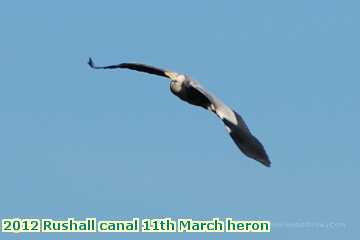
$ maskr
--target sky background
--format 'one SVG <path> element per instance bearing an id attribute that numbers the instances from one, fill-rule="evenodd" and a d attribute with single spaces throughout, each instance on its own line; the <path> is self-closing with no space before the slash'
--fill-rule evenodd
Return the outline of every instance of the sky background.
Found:
<path id="1" fill-rule="evenodd" d="M 89 234 L 20 234 L 23 239 L 90 239 L 200 239 L 290 239 L 330 239 L 349 238 L 358 235 L 360 165 L 358 153 L 360 128 L 359 61 L 360 51 L 359 2 L 335 0 L 311 1 L 163 1 L 40 1 L 0 1 L 0 161 L 1 201 L 0 218 L 20 217 L 57 219 L 95 217 L 99 220 L 158 217 L 206 219 L 213 217 L 272 221 L 271 234 L 224 233 L 220 234 L 109 234 L 105 233 Z M 94 71 L 85 63 L 90 55 L 100 65 L 132 61 L 154 65 L 190 75 L 242 115 L 255 135 L 262 141 L 272 161 L 272 168 L 267 168 L 241 154 L 216 116 L 202 109 L 188 105 L 171 94 L 167 79 L 130 71 Z M 0 239 L 18 239 L 20 235 L 0 233 Z"/>

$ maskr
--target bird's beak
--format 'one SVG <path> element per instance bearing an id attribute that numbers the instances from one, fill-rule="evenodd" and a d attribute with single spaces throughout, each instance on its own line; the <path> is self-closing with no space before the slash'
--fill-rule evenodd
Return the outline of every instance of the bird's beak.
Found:
<path id="1" fill-rule="evenodd" d="M 165 71 L 165 75 L 170 78 L 170 79 L 175 81 L 177 77 L 178 74 L 174 72 L 169 71 Z"/>

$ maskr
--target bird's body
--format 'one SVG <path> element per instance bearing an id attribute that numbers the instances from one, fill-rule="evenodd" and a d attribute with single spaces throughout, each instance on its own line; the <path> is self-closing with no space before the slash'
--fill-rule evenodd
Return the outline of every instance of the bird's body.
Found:
<path id="1" fill-rule="evenodd" d="M 192 83 L 194 83 L 194 80 L 193 80 L 188 77 L 184 75 L 180 75 L 180 80 L 176 81 L 172 80 L 170 83 L 170 89 L 173 94 L 177 96 L 182 100 L 194 105 L 202 107 L 206 109 L 208 109 L 211 104 L 211 103 L 207 97 L 199 91 L 194 88 Z"/>
<path id="2" fill-rule="evenodd" d="M 89 58 L 89 64 L 92 68 L 99 69 L 104 69 L 125 68 L 157 75 L 171 79 L 170 86 L 171 92 L 182 100 L 190 104 L 204 108 L 216 114 L 223 122 L 232 139 L 242 152 L 249 157 L 254 159 L 260 162 L 266 166 L 270 166 L 271 163 L 263 146 L 257 138 L 252 134 L 241 116 L 214 96 L 205 89 L 196 81 L 185 75 L 176 73 L 171 71 L 167 71 L 147 65 L 134 63 L 123 63 L 121 64 L 102 67 L 95 66 L 92 60 Z"/>

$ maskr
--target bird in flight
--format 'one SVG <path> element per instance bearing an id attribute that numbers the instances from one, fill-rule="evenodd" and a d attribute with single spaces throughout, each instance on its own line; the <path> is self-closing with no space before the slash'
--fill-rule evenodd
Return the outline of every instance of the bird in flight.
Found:
<path id="1" fill-rule="evenodd" d="M 96 66 L 90 57 L 88 63 L 92 69 L 110 69 L 123 68 L 156 75 L 170 79 L 170 88 L 171 92 L 182 100 L 190 104 L 201 107 L 214 113 L 223 121 L 226 129 L 233 140 L 240 150 L 247 156 L 258 161 L 269 168 L 271 163 L 263 146 L 259 140 L 253 135 L 240 115 L 222 102 L 212 94 L 210 93 L 197 82 L 186 75 L 167 70 L 165 70 L 148 65 L 136 63 L 123 63 L 115 65 L 103 66 Z"/>

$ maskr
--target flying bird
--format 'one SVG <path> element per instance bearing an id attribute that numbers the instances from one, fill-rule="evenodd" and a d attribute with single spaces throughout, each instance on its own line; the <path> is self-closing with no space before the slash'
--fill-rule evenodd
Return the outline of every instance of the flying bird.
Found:
<path id="1" fill-rule="evenodd" d="M 233 140 L 240 150 L 247 156 L 258 161 L 264 165 L 270 167 L 271 163 L 267 154 L 261 142 L 253 135 L 240 115 L 221 101 L 216 97 L 210 93 L 196 81 L 184 74 L 180 74 L 175 72 L 158 68 L 148 65 L 137 63 L 123 63 L 115 65 L 103 66 L 96 66 L 90 57 L 88 63 L 92 69 L 112 69 L 123 68 L 156 75 L 170 79 L 170 88 L 171 92 L 182 100 L 190 104 L 201 107 L 214 113 L 223 121 L 226 129 Z"/>

